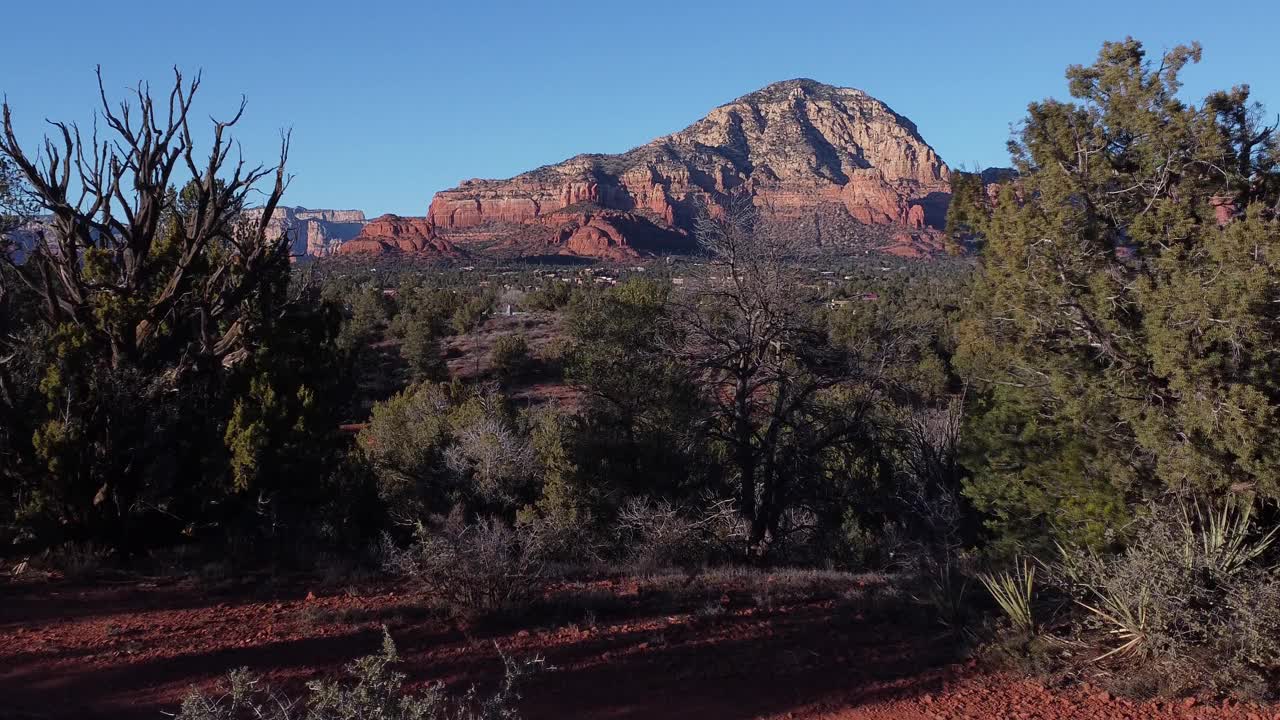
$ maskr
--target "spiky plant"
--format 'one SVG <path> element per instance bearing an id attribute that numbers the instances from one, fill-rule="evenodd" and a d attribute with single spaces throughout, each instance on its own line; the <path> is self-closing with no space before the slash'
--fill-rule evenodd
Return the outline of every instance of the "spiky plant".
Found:
<path id="1" fill-rule="evenodd" d="M 1119 640 L 1121 644 L 1092 660 L 1096 662 L 1112 656 L 1129 654 L 1141 650 L 1148 637 L 1147 611 L 1149 596 L 1145 589 L 1129 601 L 1115 593 L 1095 588 L 1094 593 L 1100 602 L 1094 606 L 1078 600 L 1078 603 L 1110 626 L 1108 633 Z"/>
<path id="2" fill-rule="evenodd" d="M 1020 562 L 1015 570 L 991 574 L 984 573 L 979 575 L 980 581 L 1010 621 L 1014 629 L 1028 635 L 1034 633 L 1035 626 L 1032 602 L 1036 569 L 1030 562 L 1024 559 Z"/>
<path id="3" fill-rule="evenodd" d="M 1264 554 L 1272 544 L 1280 527 L 1276 527 L 1261 537 L 1253 537 L 1252 517 L 1253 513 L 1253 502 L 1237 504 L 1229 501 L 1222 503 L 1220 507 L 1202 507 L 1199 502 L 1194 504 L 1195 522 L 1183 508 L 1183 530 L 1188 536 L 1188 553 L 1198 550 L 1205 564 L 1224 575 L 1234 575 Z"/>

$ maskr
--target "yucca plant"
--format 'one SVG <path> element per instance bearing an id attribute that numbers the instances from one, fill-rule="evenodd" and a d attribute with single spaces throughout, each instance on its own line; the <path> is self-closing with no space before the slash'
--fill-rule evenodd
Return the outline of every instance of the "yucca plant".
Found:
<path id="1" fill-rule="evenodd" d="M 1147 639 L 1147 608 L 1149 597 L 1145 588 L 1140 592 L 1134 603 L 1129 603 L 1115 593 L 1094 588 L 1093 591 L 1100 601 L 1099 605 L 1092 605 L 1078 601 L 1079 604 L 1111 626 L 1108 633 L 1121 641 L 1120 645 L 1092 660 L 1096 662 L 1115 655 L 1124 655 L 1140 650 Z"/>
<path id="2" fill-rule="evenodd" d="M 1072 586 L 1081 586 L 1086 584 L 1087 569 L 1085 565 L 1085 559 L 1096 559 L 1096 555 L 1091 552 L 1086 555 L 1073 546 L 1065 546 L 1055 540 L 1054 545 L 1058 553 L 1057 563 L 1040 562 L 1049 573 L 1051 578 L 1056 577 Z"/>
<path id="3" fill-rule="evenodd" d="M 979 575 L 979 579 L 1008 618 L 1015 629 L 1026 634 L 1033 634 L 1035 627 L 1032 602 L 1036 569 L 1030 562 L 1024 559 L 1019 564 L 1015 572 L 985 573 Z"/>
<path id="4" fill-rule="evenodd" d="M 1240 505 L 1230 502 L 1223 502 L 1220 508 L 1204 508 L 1197 502 L 1194 506 L 1196 518 L 1194 524 L 1184 508 L 1183 515 L 1184 531 L 1188 536 L 1188 550 L 1198 550 L 1207 564 L 1224 575 L 1234 575 L 1265 553 L 1273 542 L 1280 527 L 1274 528 L 1268 533 L 1259 538 L 1252 538 L 1252 524 L 1253 504 L 1249 501 Z"/>
<path id="5" fill-rule="evenodd" d="M 924 597 L 918 599 L 933 607 L 937 614 L 938 621 L 944 626 L 955 629 L 962 628 L 966 622 L 967 606 L 965 599 L 971 579 L 969 575 L 957 566 L 956 558 L 950 558 L 926 565 L 928 581 L 924 588 Z"/>
<path id="6" fill-rule="evenodd" d="M 1095 662 L 1116 655 L 1124 655 L 1137 650 L 1147 641 L 1149 593 L 1148 588 L 1141 588 L 1135 597 L 1119 593 L 1115 589 L 1108 587 L 1103 579 L 1105 564 L 1093 549 L 1073 549 L 1056 544 L 1060 557 L 1058 563 L 1050 567 L 1058 577 L 1072 587 L 1083 591 L 1097 599 L 1093 604 L 1080 600 L 1075 601 L 1110 627 L 1108 633 L 1121 641 L 1121 645 L 1091 660 Z M 1183 554 L 1190 556 L 1184 547 Z M 1185 531 L 1189 525 L 1183 525 Z"/>

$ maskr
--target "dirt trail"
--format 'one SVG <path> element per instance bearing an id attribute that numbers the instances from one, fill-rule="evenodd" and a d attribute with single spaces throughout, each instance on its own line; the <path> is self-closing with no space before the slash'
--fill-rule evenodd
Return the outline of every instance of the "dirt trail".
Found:
<path id="1" fill-rule="evenodd" d="M 555 668 L 530 680 L 522 707 L 526 718 L 689 718 L 699 720 L 765 718 L 827 718 L 845 720 L 992 718 L 1063 720 L 1070 718 L 1280 719 L 1280 709 L 1133 702 L 1079 689 L 1049 691 L 1032 681 L 983 673 L 948 656 L 948 643 L 921 624 L 895 622 L 891 614 L 864 615 L 833 598 L 764 606 L 734 589 L 680 606 L 624 579 L 594 583 L 581 605 L 562 600 L 521 621 L 465 629 L 422 610 L 399 586 L 385 585 L 311 594 L 305 585 L 242 584 L 218 590 L 173 580 L 80 587 L 58 584 L 0 585 L 0 718 L 162 718 L 192 685 L 208 687 L 232 668 L 247 666 L 285 690 L 298 691 L 306 680 L 339 675 L 342 664 L 378 649 L 382 625 L 390 627 L 414 685 L 440 680 L 455 688 L 493 684 L 501 667 L 497 649 L 515 656 L 541 655 Z"/>

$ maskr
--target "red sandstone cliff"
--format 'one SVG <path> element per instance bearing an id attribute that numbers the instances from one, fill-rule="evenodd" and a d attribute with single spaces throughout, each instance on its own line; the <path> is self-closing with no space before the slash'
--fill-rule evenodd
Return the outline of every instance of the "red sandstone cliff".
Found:
<path id="1" fill-rule="evenodd" d="M 455 256 L 460 253 L 453 244 L 435 234 L 431 225 L 425 218 L 406 218 L 388 213 L 368 222 L 355 238 L 344 243 L 338 250 L 338 254 L 375 253 L 380 254 L 393 252 Z"/>
<path id="2" fill-rule="evenodd" d="M 582 155 L 505 180 L 470 180 L 434 196 L 426 220 L 438 237 L 461 244 L 479 242 L 585 256 L 617 258 L 689 248 L 692 222 L 701 207 L 720 212 L 734 195 L 749 194 L 764 211 L 781 217 L 820 217 L 815 208 L 835 208 L 859 224 L 898 228 L 909 236 L 929 237 L 931 225 L 940 225 L 949 195 L 949 169 L 907 119 L 862 91 L 825 85 L 809 80 L 794 80 L 773 84 L 718 108 L 690 127 L 619 155 Z"/>

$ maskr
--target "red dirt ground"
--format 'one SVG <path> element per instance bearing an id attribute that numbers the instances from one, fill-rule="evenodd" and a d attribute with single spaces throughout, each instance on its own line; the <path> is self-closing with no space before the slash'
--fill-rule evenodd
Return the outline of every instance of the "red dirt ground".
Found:
<path id="1" fill-rule="evenodd" d="M 945 641 L 929 627 L 895 621 L 890 612 L 860 612 L 837 594 L 776 602 L 739 587 L 707 589 L 701 598 L 668 594 L 625 577 L 576 585 L 572 597 L 552 598 L 521 621 L 493 622 L 467 629 L 423 609 L 403 586 L 375 583 L 356 588 L 309 591 L 305 583 L 248 582 L 211 588 L 191 580 L 161 579 L 81 586 L 55 582 L 0 584 L 0 718 L 161 718 L 161 710 L 173 710 L 190 685 L 206 687 L 231 669 L 245 665 L 285 690 L 298 690 L 305 680 L 339 674 L 342 664 L 378 649 L 382 624 L 391 628 L 413 684 L 442 679 L 453 688 L 493 684 L 501 667 L 496 648 L 520 658 L 540 653 L 554 669 L 534 676 L 527 684 L 521 709 L 530 720 L 557 718 L 827 718 L 843 720 L 935 720 L 963 718 L 1069 719 L 1280 718 L 1280 708 L 1129 701 L 1081 688 L 1050 690 L 1032 680 L 980 672 L 970 663 L 950 662 Z"/>

